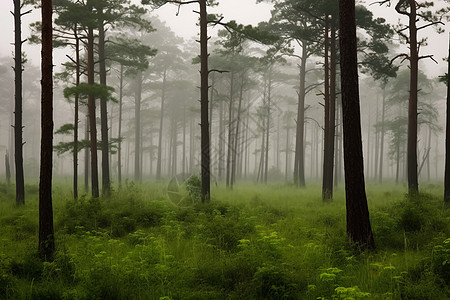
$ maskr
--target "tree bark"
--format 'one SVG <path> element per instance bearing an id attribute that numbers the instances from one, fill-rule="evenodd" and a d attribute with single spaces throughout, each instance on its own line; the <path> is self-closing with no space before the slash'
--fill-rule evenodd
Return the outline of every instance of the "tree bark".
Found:
<path id="1" fill-rule="evenodd" d="M 418 129 L 417 118 L 418 84 L 418 49 L 416 19 L 417 19 L 416 6 L 415 0 L 408 0 L 410 8 L 409 20 L 410 56 L 410 96 L 408 110 L 408 130 L 407 153 L 408 191 L 410 196 L 414 196 L 418 194 L 418 187 L 417 144 L 417 133 Z"/>
<path id="2" fill-rule="evenodd" d="M 383 169 L 384 147 L 384 141 L 385 131 L 384 124 L 385 120 L 386 102 L 386 97 L 385 86 L 383 86 L 383 93 L 381 117 L 381 130 L 380 135 L 381 133 L 380 142 L 380 153 L 379 164 L 378 177 L 378 181 L 380 184 L 382 183 Z"/>
<path id="3" fill-rule="evenodd" d="M 200 12 L 200 39 L 201 79 L 201 100 L 200 98 L 201 106 L 201 168 L 202 190 L 202 194 L 201 199 L 203 203 L 210 201 L 210 150 L 208 110 L 208 84 L 209 86 L 208 77 L 209 73 L 208 66 L 208 52 L 207 45 L 208 41 L 207 28 L 208 23 L 207 20 L 207 4 L 206 0 L 199 0 Z"/>
<path id="4" fill-rule="evenodd" d="M 450 203 L 450 119 L 449 121 L 450 115 L 450 34 L 449 37 L 449 53 L 448 60 L 447 83 L 447 88 L 446 111 L 446 126 L 445 149 L 445 161 L 444 182 L 444 201 L 448 206 Z"/>
<path id="5" fill-rule="evenodd" d="M 142 83 L 142 72 L 138 71 L 136 75 L 135 84 L 135 157 L 135 161 L 134 178 L 137 182 L 141 180 L 141 162 L 140 158 L 141 142 L 141 126 L 140 115 L 141 105 Z"/>
<path id="6" fill-rule="evenodd" d="M 23 71 L 22 52 L 22 45 L 24 42 L 21 37 L 21 17 L 24 15 L 21 11 L 22 5 L 20 0 L 14 0 L 14 7 L 15 37 L 14 42 L 15 48 L 14 59 L 15 63 L 14 67 L 15 79 L 15 101 L 14 124 L 14 138 L 15 166 L 16 188 L 16 205 L 25 205 L 24 177 L 23 164 L 23 129 L 22 118 L 23 114 L 22 109 L 23 102 L 22 95 L 22 75 Z"/>
<path id="7" fill-rule="evenodd" d="M 121 187 L 122 181 L 122 125 L 123 103 L 123 83 L 124 67 L 121 63 L 120 69 L 119 96 L 119 105 L 118 136 L 118 153 L 117 151 L 118 159 L 118 180 L 119 188 Z"/>
<path id="8" fill-rule="evenodd" d="M 52 180 L 53 128 L 53 77 L 52 44 L 53 40 L 52 35 L 52 0 L 42 0 L 42 7 L 41 11 L 42 17 L 42 35 L 41 68 L 42 75 L 41 84 L 41 158 L 40 171 L 39 194 L 39 244 L 38 249 L 40 257 L 45 261 L 51 260 L 55 249 L 53 223 L 52 198 Z"/>
<path id="9" fill-rule="evenodd" d="M 78 200 L 78 133 L 79 125 L 78 127 L 79 121 L 79 95 L 76 93 L 74 101 L 75 108 L 74 117 L 74 138 L 73 161 L 73 186 L 74 200 Z M 77 33 L 77 29 L 75 26 L 74 30 L 75 44 L 75 53 L 76 75 L 76 86 L 80 85 L 80 78 L 81 74 L 80 69 L 80 40 Z"/>
<path id="10" fill-rule="evenodd" d="M 106 97 L 101 97 L 100 102 L 101 131 L 102 159 L 102 196 L 107 198 L 110 197 L 111 192 L 110 179 L 109 156 L 108 129 L 107 99 Z M 102 17 L 100 18 L 99 29 L 98 46 L 99 66 L 100 84 L 106 86 L 107 84 L 106 62 L 105 51 L 105 32 Z M 98 13 L 100 17 L 103 13 L 104 12 L 100 9 Z"/>
<path id="11" fill-rule="evenodd" d="M 331 126 L 330 121 L 330 81 L 329 44 L 329 16 L 326 14 L 325 19 L 324 59 L 324 72 L 325 76 L 324 81 L 324 142 L 323 149 L 324 147 L 323 159 L 323 171 L 322 194 L 322 201 L 332 201 L 332 190 L 330 190 L 329 182 L 330 172 L 330 144 L 330 130 Z"/>
<path id="12" fill-rule="evenodd" d="M 344 148 L 345 185 L 346 199 L 347 225 L 347 234 L 350 240 L 356 243 L 363 248 L 373 249 L 375 246 L 370 223 L 365 187 L 363 161 L 359 97 L 356 34 L 355 11 L 355 0 L 340 0 L 339 5 L 340 27 L 341 75 L 343 118 Z"/>
<path id="13" fill-rule="evenodd" d="M 85 193 L 89 193 L 89 175 L 90 171 L 89 167 L 90 163 L 90 156 L 89 154 L 90 148 L 86 146 L 84 156 L 84 185 Z M 89 127 L 89 112 L 86 116 L 85 131 L 85 140 L 90 140 L 89 136 L 90 132 Z"/>
<path id="14" fill-rule="evenodd" d="M 160 122 L 159 130 L 158 143 L 158 151 L 157 164 L 156 177 L 158 180 L 161 179 L 162 156 L 162 140 L 163 128 L 164 108 L 165 103 L 166 83 L 167 71 L 168 70 L 164 69 L 162 87 L 161 101 Z"/>
<path id="15" fill-rule="evenodd" d="M 89 125 L 90 130 L 91 170 L 91 181 L 92 197 L 97 198 L 99 197 L 98 176 L 97 142 L 96 117 L 95 98 L 91 93 L 88 97 Z M 94 82 L 94 39 L 93 28 L 89 27 L 88 30 L 88 84 L 93 86 Z"/>
<path id="16" fill-rule="evenodd" d="M 230 86 L 229 97 L 228 120 L 228 142 L 227 151 L 226 174 L 226 185 L 227 187 L 231 187 L 231 174 L 232 162 L 233 140 L 233 125 L 234 119 L 233 121 L 234 90 L 234 73 L 235 72 L 231 71 L 230 76 Z"/>
<path id="17" fill-rule="evenodd" d="M 304 152 L 304 133 L 305 111 L 305 99 L 306 93 L 305 88 L 307 55 L 306 42 L 302 40 L 302 53 L 300 66 L 299 81 L 298 102 L 297 113 L 296 136 L 296 141 L 294 163 L 294 184 L 299 187 L 305 187 Z"/>
<path id="18" fill-rule="evenodd" d="M 5 157 L 5 168 L 6 182 L 8 186 L 10 185 L 11 181 L 11 172 L 9 160 L 9 156 L 8 152 L 6 152 Z"/>
<path id="19" fill-rule="evenodd" d="M 268 74 L 267 98 L 267 105 L 266 128 L 266 132 L 265 130 L 266 138 L 265 143 L 266 143 L 265 147 L 264 174 L 264 183 L 267 184 L 268 178 L 269 165 L 268 161 L 269 157 L 269 149 L 270 127 L 270 123 L 271 107 L 271 103 L 272 81 L 272 67 L 269 67 Z"/>

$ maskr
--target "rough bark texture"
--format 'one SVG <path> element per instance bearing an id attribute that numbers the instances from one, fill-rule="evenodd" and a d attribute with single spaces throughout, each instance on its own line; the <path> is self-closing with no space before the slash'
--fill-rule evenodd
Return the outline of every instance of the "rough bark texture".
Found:
<path id="1" fill-rule="evenodd" d="M 306 95 L 305 86 L 306 70 L 307 54 L 306 43 L 304 40 L 302 43 L 302 54 L 300 66 L 299 81 L 298 102 L 297 113 L 296 136 L 295 156 L 294 161 L 294 184 L 299 187 L 305 187 L 304 157 L 304 131 L 305 109 L 305 93 Z M 287 146 L 286 148 L 286 154 L 287 152 Z"/>
<path id="2" fill-rule="evenodd" d="M 41 155 L 40 173 L 39 194 L 39 243 L 38 250 L 42 259 L 47 260 L 51 259 L 55 248 L 54 239 L 53 223 L 52 200 L 52 182 L 53 126 L 53 83 L 52 72 L 53 68 L 52 55 L 52 0 L 42 0 L 42 36 L 41 69 L 42 74 L 41 85 Z"/>
<path id="3" fill-rule="evenodd" d="M 330 147 L 329 143 L 330 141 L 329 137 L 330 133 L 330 97 L 329 90 L 330 92 L 329 71 L 329 21 L 328 14 L 325 19 L 324 59 L 324 72 L 325 76 L 324 81 L 324 138 L 323 167 L 322 194 L 322 201 L 332 201 L 332 190 L 330 190 L 329 182 L 329 178 L 330 174 L 332 174 L 329 157 L 330 157 Z"/>
<path id="4" fill-rule="evenodd" d="M 23 165 L 23 144 L 22 137 L 23 133 L 22 116 L 22 75 L 23 71 L 22 58 L 22 46 L 23 42 L 21 36 L 21 18 L 23 14 L 21 12 L 21 0 L 14 0 L 14 7 L 15 37 L 14 41 L 15 49 L 15 57 L 14 59 L 15 63 L 14 67 L 15 77 L 15 97 L 14 128 L 15 153 L 16 197 L 16 204 L 21 205 L 25 204 L 24 178 Z"/>
<path id="5" fill-rule="evenodd" d="M 201 106 L 201 169 L 202 191 L 202 196 L 201 198 L 202 202 L 210 202 L 210 151 L 208 107 L 208 65 L 208 54 L 207 45 L 208 41 L 207 30 L 207 5 L 206 0 L 199 0 L 200 10 L 200 39 L 201 79 L 201 100 L 200 98 Z"/>
<path id="6" fill-rule="evenodd" d="M 449 41 L 449 49 L 447 79 L 447 101 L 446 106 L 447 104 L 446 113 L 446 134 L 445 145 L 446 149 L 445 158 L 445 168 L 444 189 L 444 200 L 446 204 L 450 204 L 450 122 L 449 118 L 450 114 L 450 79 L 449 81 L 450 75 L 450 39 Z M 450 38 L 450 34 L 449 37 Z"/>
<path id="7" fill-rule="evenodd" d="M 90 134 L 91 174 L 91 181 L 92 197 L 97 198 L 99 197 L 98 176 L 97 142 L 96 117 L 95 98 L 91 93 L 88 97 L 88 104 L 89 122 Z M 88 84 L 93 86 L 94 82 L 94 38 L 93 29 L 89 27 L 88 32 L 88 73 Z"/>
<path id="8" fill-rule="evenodd" d="M 110 179 L 109 156 L 108 129 L 107 99 L 106 97 L 101 97 L 100 102 L 101 130 L 102 159 L 102 197 L 109 197 L 111 193 Z M 105 33 L 104 29 L 103 22 L 100 22 L 99 27 L 98 53 L 99 57 L 99 62 L 100 84 L 105 85 L 106 87 L 107 81 L 106 65 L 105 48 Z M 102 16 L 102 10 L 98 13 Z"/>
<path id="9" fill-rule="evenodd" d="M 345 188 L 346 196 L 347 226 L 347 234 L 350 240 L 358 244 L 360 247 L 372 249 L 375 247 L 373 236 L 370 223 L 365 187 L 363 164 L 363 158 L 361 134 L 358 78 L 357 59 L 355 12 L 355 0 L 339 0 L 340 18 L 341 78 L 343 117 L 344 149 Z"/>
<path id="10" fill-rule="evenodd" d="M 410 7 L 409 23 L 410 51 L 410 96 L 408 110 L 408 143 L 407 141 L 408 148 L 407 153 L 408 175 L 408 185 L 409 195 L 414 197 L 418 192 L 418 177 L 417 154 L 417 134 L 418 128 L 417 118 L 418 86 L 418 62 L 419 60 L 418 55 L 417 32 L 416 21 L 417 17 L 415 0 L 408 0 Z"/>

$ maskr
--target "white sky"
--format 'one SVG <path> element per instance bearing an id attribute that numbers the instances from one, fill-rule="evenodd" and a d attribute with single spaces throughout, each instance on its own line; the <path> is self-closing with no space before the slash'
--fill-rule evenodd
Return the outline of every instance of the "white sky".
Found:
<path id="1" fill-rule="evenodd" d="M 256 25 L 260 21 L 268 20 L 270 17 L 270 5 L 264 3 L 256 4 L 256 0 L 220 0 L 220 4 L 217 8 L 210 9 L 209 13 L 220 12 L 225 17 L 224 21 L 233 20 L 237 20 L 239 23 Z M 178 9 L 175 5 L 167 5 L 155 11 L 177 35 L 187 38 L 196 36 L 198 29 L 195 25 L 199 16 L 191 11 L 198 9 L 196 5 L 191 5 L 182 7 L 179 15 L 175 16 Z M 431 76 L 437 76 L 446 72 L 446 64 L 441 60 L 448 55 L 448 33 L 450 27 L 447 23 L 446 28 L 446 33 L 437 35 L 432 28 L 425 29 L 425 33 L 429 38 L 429 46 L 420 50 L 422 55 L 434 54 L 439 64 L 430 61 L 423 64 L 426 72 Z M 13 46 L 11 43 L 13 40 L 13 17 L 10 12 L 13 8 L 13 0 L 1 0 L 0 7 L 0 57 L 8 56 L 12 58 Z M 394 8 L 380 7 L 376 5 L 372 5 L 368 8 L 373 11 L 375 15 L 386 18 L 391 24 L 398 24 L 399 15 L 395 13 Z M 38 66 L 40 58 L 40 50 L 39 46 L 32 46 L 25 44 L 24 49 L 32 63 Z M 31 14 L 23 17 L 23 38 L 26 38 L 28 34 L 28 24 L 41 18 L 38 10 Z M 435 3 L 440 6 L 446 5 L 444 0 L 439 0 Z M 366 0 L 362 2 L 371 3 L 371 0 Z M 405 18 L 401 22 L 406 23 Z"/>

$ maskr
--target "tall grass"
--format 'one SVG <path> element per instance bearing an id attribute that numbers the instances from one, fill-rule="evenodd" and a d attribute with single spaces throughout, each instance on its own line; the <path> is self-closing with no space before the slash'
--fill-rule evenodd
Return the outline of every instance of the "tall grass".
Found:
<path id="1" fill-rule="evenodd" d="M 377 250 L 373 252 L 362 252 L 349 243 L 346 236 L 345 197 L 343 188 L 336 189 L 334 201 L 326 204 L 321 201 L 321 187 L 317 185 L 303 189 L 281 184 L 264 186 L 250 184 L 238 185 L 232 191 L 220 186 L 214 188 L 210 205 L 187 201 L 177 206 L 167 198 L 167 183 L 135 184 L 130 182 L 115 191 L 109 200 L 92 199 L 85 195 L 73 201 L 69 186 L 55 184 L 54 197 L 55 223 L 57 251 L 53 262 L 41 263 L 36 256 L 37 240 L 37 190 L 30 185 L 26 206 L 15 208 L 12 187 L 0 186 L 0 298 L 5 299 L 444 299 L 449 297 L 450 263 L 450 213 L 441 205 L 440 187 L 429 185 L 418 199 L 407 199 L 403 189 L 392 185 L 368 187 L 368 199 Z"/>

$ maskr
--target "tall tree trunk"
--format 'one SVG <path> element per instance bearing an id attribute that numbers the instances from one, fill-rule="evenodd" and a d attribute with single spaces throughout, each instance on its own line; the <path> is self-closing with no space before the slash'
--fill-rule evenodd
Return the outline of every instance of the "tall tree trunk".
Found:
<path id="1" fill-rule="evenodd" d="M 232 157 L 232 168 L 231 173 L 230 188 L 232 188 L 236 180 L 237 157 L 239 142 L 239 130 L 241 114 L 242 101 L 243 95 L 244 84 L 244 80 L 242 77 L 240 88 L 239 98 L 238 105 L 236 122 L 236 126 L 234 136 L 234 141 Z"/>
<path id="2" fill-rule="evenodd" d="M 15 144 L 14 149 L 15 155 L 16 195 L 16 205 L 24 205 L 25 203 L 24 176 L 23 165 L 23 139 L 22 110 L 22 75 L 23 71 L 22 50 L 22 45 L 25 41 L 21 37 L 21 20 L 22 16 L 30 12 L 30 11 L 23 13 L 21 11 L 22 5 L 22 1 L 18 0 L 14 0 L 14 9 L 15 35 L 14 42 L 15 48 L 14 59 L 15 63 L 14 67 L 15 79 L 15 101 L 14 124 L 14 140 Z"/>
<path id="3" fill-rule="evenodd" d="M 79 121 L 79 97 L 76 93 L 74 101 L 75 109 L 74 118 L 74 134 L 73 167 L 73 186 L 74 200 L 78 200 L 78 133 L 79 125 L 78 127 Z M 75 42 L 75 52 L 76 74 L 76 86 L 80 85 L 80 78 L 81 74 L 80 69 L 80 40 L 77 33 L 77 29 L 75 26 L 74 30 Z"/>
<path id="4" fill-rule="evenodd" d="M 91 164 L 91 181 L 92 197 L 97 198 L 99 197 L 98 176 L 97 142 L 96 117 L 95 99 L 94 95 L 90 94 L 88 97 L 89 123 L 90 133 Z M 88 84 L 93 86 L 94 82 L 94 37 L 93 28 L 89 27 L 88 32 Z"/>
<path id="5" fill-rule="evenodd" d="M 324 147 L 323 162 L 323 171 L 322 194 L 322 201 L 328 201 L 332 200 L 332 192 L 328 184 L 329 183 L 330 169 L 331 168 L 329 159 L 330 157 L 330 146 L 329 144 L 330 140 L 329 138 L 331 125 L 330 122 L 330 81 L 329 44 L 329 16 L 326 14 L 325 19 L 324 60 L 324 72 L 325 76 L 324 81 L 324 141 L 323 149 Z"/>
<path id="6" fill-rule="evenodd" d="M 374 179 L 377 180 L 378 176 L 378 168 L 379 148 L 379 133 L 376 129 L 375 131 L 375 149 L 374 166 L 373 164 L 374 172 Z M 379 122 L 379 98 L 377 95 L 376 107 L 377 105 L 376 113 L 376 117 L 375 124 L 378 124 Z"/>
<path id="7" fill-rule="evenodd" d="M 218 170 L 218 174 L 219 180 L 223 180 L 224 164 L 224 152 L 225 154 L 224 147 L 224 109 L 223 100 L 220 101 L 219 124 L 219 154 L 218 160 L 219 158 Z"/>
<path id="8" fill-rule="evenodd" d="M 398 185 L 399 181 L 400 162 L 400 146 L 399 137 L 397 137 L 396 140 L 396 171 L 395 180 L 395 184 Z"/>
<path id="9" fill-rule="evenodd" d="M 186 172 L 186 103 L 184 100 L 183 107 L 183 140 L 182 145 L 183 143 L 182 154 L 182 169 L 183 177 Z"/>
<path id="10" fill-rule="evenodd" d="M 296 136 L 295 154 L 294 161 L 294 184 L 299 187 L 305 187 L 304 154 L 304 133 L 305 111 L 305 100 L 306 92 L 305 88 L 307 55 L 306 42 L 302 40 L 302 53 L 300 66 L 299 81 L 298 102 L 297 113 Z"/>
<path id="11" fill-rule="evenodd" d="M 86 147 L 84 151 L 85 152 L 84 159 L 84 185 L 85 193 L 89 193 L 89 178 L 90 168 L 89 170 L 90 162 L 90 154 L 89 156 L 90 147 Z M 85 140 L 89 141 L 90 140 L 89 136 L 90 132 L 89 125 L 89 113 L 86 114 L 85 129 Z"/>
<path id="12" fill-rule="evenodd" d="M 161 179 L 162 156 L 162 141 L 163 127 L 164 111 L 165 99 L 166 87 L 167 69 L 164 69 L 163 76 L 162 88 L 161 101 L 160 122 L 159 130 L 158 143 L 158 151 L 157 164 L 156 177 L 158 180 Z"/>
<path id="13" fill-rule="evenodd" d="M 100 102 L 101 131 L 102 159 L 102 196 L 107 198 L 110 197 L 111 192 L 110 179 L 109 156 L 108 129 L 107 97 L 101 97 Z M 99 30 L 98 45 L 99 67 L 100 80 L 100 84 L 106 86 L 107 84 L 106 62 L 105 51 L 105 32 L 103 23 L 103 19 L 104 18 L 100 17 Z M 98 13 L 101 17 L 103 15 L 103 11 L 100 9 Z"/>
<path id="14" fill-rule="evenodd" d="M 378 177 L 378 181 L 381 185 L 382 181 L 383 171 L 384 148 L 384 141 L 385 131 L 384 124 L 385 120 L 386 104 L 386 99 L 385 84 L 383 87 L 383 91 L 382 98 L 383 96 L 382 103 L 381 120 L 381 124 L 380 135 L 381 133 L 380 142 L 380 151 L 379 166 Z"/>
<path id="15" fill-rule="evenodd" d="M 208 41 L 207 28 L 208 23 L 207 20 L 207 4 L 206 0 L 199 0 L 200 10 L 200 44 L 201 51 L 200 55 L 201 63 L 201 107 L 201 162 L 202 196 L 201 198 L 203 203 L 210 201 L 210 144 L 209 135 L 208 112 L 208 84 L 209 86 L 208 77 L 209 73 L 208 66 L 208 54 L 207 45 Z"/>
<path id="16" fill-rule="evenodd" d="M 355 0 L 340 0 L 339 5 L 340 27 L 341 75 L 343 118 L 345 183 L 347 224 L 347 234 L 350 240 L 356 243 L 361 247 L 371 249 L 375 248 L 375 244 L 371 227 L 365 189 L 362 146 L 360 108 L 359 101 L 357 56 L 356 35 L 355 10 Z"/>
<path id="17" fill-rule="evenodd" d="M 6 152 L 5 157 L 5 165 L 6 181 L 8 186 L 10 185 L 11 179 L 11 171 L 10 167 L 9 156 L 8 152 Z"/>
<path id="18" fill-rule="evenodd" d="M 231 187 L 231 174 L 232 164 L 231 159 L 232 161 L 233 141 L 233 121 L 234 123 L 233 116 L 234 94 L 234 73 L 235 72 L 231 71 L 230 76 L 230 86 L 229 97 L 228 120 L 228 142 L 227 151 L 226 174 L 226 185 L 227 187 Z"/>
<path id="19" fill-rule="evenodd" d="M 142 72 L 138 71 L 136 75 L 135 84 L 135 161 L 134 178 L 137 182 L 141 180 L 141 162 L 140 158 L 141 144 L 141 127 L 140 114 L 141 106 L 142 84 Z"/>
<path id="20" fill-rule="evenodd" d="M 447 83 L 447 88 L 446 111 L 446 120 L 445 153 L 445 160 L 444 181 L 444 200 L 445 204 L 450 205 L 450 119 L 449 121 L 450 115 L 450 34 L 449 36 L 449 51 L 448 60 Z"/>
<path id="21" fill-rule="evenodd" d="M 414 196 L 418 194 L 418 175 L 417 168 L 418 170 L 417 161 L 417 133 L 418 129 L 417 116 L 418 86 L 418 62 L 419 58 L 418 55 L 417 32 L 416 21 L 417 17 L 415 0 L 408 0 L 410 8 L 409 23 L 410 55 L 410 94 L 408 110 L 408 128 L 407 155 L 408 191 L 410 196 Z"/>
<path id="22" fill-rule="evenodd" d="M 269 156 L 269 148 L 270 126 L 271 104 L 272 81 L 272 67 L 269 67 L 268 73 L 268 77 L 267 98 L 267 106 L 266 127 L 266 132 L 265 130 L 266 138 L 265 152 L 264 169 L 264 183 L 267 184 L 268 178 L 269 164 L 268 160 Z"/>
<path id="23" fill-rule="evenodd" d="M 288 179 L 288 174 L 290 173 L 289 168 L 289 149 L 290 143 L 289 136 L 290 132 L 289 134 L 290 128 L 288 123 L 286 126 L 286 140 L 285 151 L 286 149 L 285 158 L 285 180 L 287 183 Z"/>
<path id="24" fill-rule="evenodd" d="M 52 0 L 42 0 L 42 6 L 41 10 L 42 16 L 42 35 L 41 68 L 42 75 L 41 84 L 41 154 L 39 192 L 39 239 L 38 250 L 40 257 L 44 260 L 51 260 L 55 249 L 53 222 L 52 199 L 52 174 L 53 140 L 53 75 L 52 44 L 53 40 L 52 35 Z"/>
<path id="25" fill-rule="evenodd" d="M 329 109 L 329 137 L 328 135 L 329 143 L 329 153 L 328 163 L 329 167 L 328 170 L 329 174 L 327 177 L 328 182 L 327 182 L 330 199 L 331 201 L 333 197 L 334 175 L 335 134 L 336 114 L 336 86 L 337 64 L 336 29 L 336 16 L 333 16 L 331 22 L 330 30 L 331 34 L 330 41 L 330 81 L 329 104 L 330 108 Z"/>
<path id="26" fill-rule="evenodd" d="M 120 69 L 119 96 L 119 105 L 118 136 L 118 149 L 117 153 L 118 159 L 118 180 L 119 188 L 121 187 L 122 181 L 122 128 L 123 100 L 123 83 L 124 67 L 121 63 Z"/>

